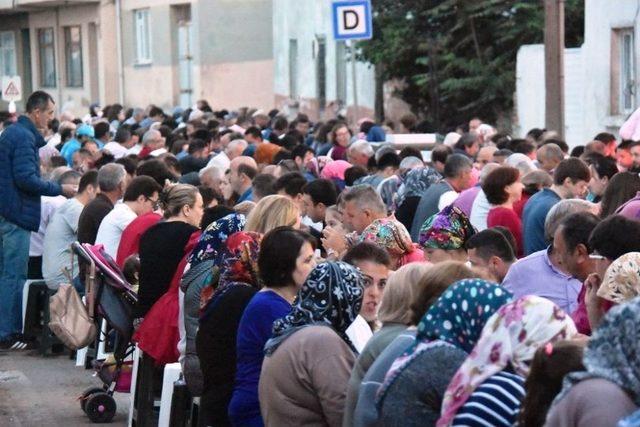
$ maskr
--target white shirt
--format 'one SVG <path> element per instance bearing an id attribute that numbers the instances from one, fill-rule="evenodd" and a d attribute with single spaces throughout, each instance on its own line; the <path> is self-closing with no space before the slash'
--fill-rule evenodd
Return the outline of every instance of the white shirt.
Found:
<path id="1" fill-rule="evenodd" d="M 470 221 L 475 228 L 476 228 L 478 232 L 487 229 L 487 219 L 489 212 L 492 207 L 487 198 L 484 191 L 480 190 L 476 198 L 473 203 L 470 216 Z"/>
<path id="2" fill-rule="evenodd" d="M 79 272 L 77 256 L 73 256 L 73 265 L 71 262 L 71 244 L 77 240 L 77 232 L 79 217 L 84 207 L 75 197 L 68 200 L 57 209 L 51 220 L 44 236 L 43 251 L 43 259 L 42 270 L 44 279 L 50 289 L 57 289 L 60 283 L 64 283 L 68 282 L 67 278 L 63 271 L 68 271 L 70 275 L 76 276 Z"/>
<path id="3" fill-rule="evenodd" d="M 223 173 L 230 169 L 230 165 L 231 161 L 224 151 L 222 151 L 211 159 L 207 165 L 207 167 L 211 166 L 215 166 L 220 169 Z"/>
<path id="4" fill-rule="evenodd" d="M 128 155 L 132 154 L 137 155 L 141 152 L 142 148 L 142 146 L 141 144 L 137 144 L 127 150 L 127 155 Z"/>
<path id="5" fill-rule="evenodd" d="M 126 203 L 122 202 L 115 205 L 114 209 L 107 214 L 100 224 L 96 238 L 96 244 L 103 244 L 106 253 L 115 259 L 123 230 L 138 216 Z"/>
<path id="6" fill-rule="evenodd" d="M 457 198 L 459 194 L 456 191 L 452 190 L 446 192 L 442 194 L 439 200 L 438 207 L 439 211 L 443 210 L 446 207 L 452 204 Z"/>
<path id="7" fill-rule="evenodd" d="M 116 158 L 114 159 L 119 159 L 126 156 L 127 155 L 129 150 L 125 147 L 120 144 L 120 143 L 113 141 L 112 141 L 108 143 L 103 147 L 103 150 L 109 151 Z"/>
<path id="8" fill-rule="evenodd" d="M 45 196 L 41 196 L 41 215 L 39 228 L 37 232 L 31 232 L 29 255 L 31 257 L 43 256 L 43 244 L 45 233 L 49 223 L 57 209 L 67 201 L 66 197 L 61 195 L 56 197 Z"/>
<path id="9" fill-rule="evenodd" d="M 358 315 L 350 326 L 346 330 L 345 332 L 358 352 L 360 354 L 369 340 L 373 335 L 372 331 L 366 320 L 360 315 Z"/>

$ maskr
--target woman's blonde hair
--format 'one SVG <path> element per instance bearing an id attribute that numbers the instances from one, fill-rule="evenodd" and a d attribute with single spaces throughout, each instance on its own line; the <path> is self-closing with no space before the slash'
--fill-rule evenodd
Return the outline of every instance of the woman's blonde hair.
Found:
<path id="1" fill-rule="evenodd" d="M 195 186 L 187 184 L 175 184 L 165 188 L 160 196 L 160 203 L 166 219 L 180 215 L 182 208 L 186 205 L 194 208 L 199 192 Z"/>
<path id="2" fill-rule="evenodd" d="M 422 277 L 415 291 L 414 297 L 410 306 L 411 312 L 411 324 L 417 325 L 426 312 L 450 285 L 460 280 L 481 277 L 479 273 L 469 268 L 465 263 L 458 261 L 445 261 L 437 264 L 434 268 L 429 269 Z"/>
<path id="3" fill-rule="evenodd" d="M 420 262 L 416 262 L 405 265 L 390 275 L 385 288 L 378 314 L 378 319 L 383 325 L 387 323 L 398 323 L 410 325 L 412 320 L 412 314 L 410 306 L 414 299 L 423 276 L 432 268 L 431 264 Z"/>
<path id="4" fill-rule="evenodd" d="M 247 219 L 245 230 L 264 234 L 273 229 L 280 226 L 294 226 L 298 220 L 300 213 L 299 208 L 296 203 L 288 197 L 280 195 L 269 195 L 260 200 L 252 210 Z"/>

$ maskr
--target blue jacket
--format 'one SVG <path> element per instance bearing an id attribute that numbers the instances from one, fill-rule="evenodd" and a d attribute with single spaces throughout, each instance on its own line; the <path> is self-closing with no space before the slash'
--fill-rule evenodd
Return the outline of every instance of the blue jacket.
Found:
<path id="1" fill-rule="evenodd" d="M 40 201 L 42 196 L 56 196 L 61 194 L 61 187 L 58 183 L 45 181 L 40 178 L 39 154 L 39 148 L 46 144 L 44 139 L 39 133 L 30 119 L 22 115 L 15 124 L 8 127 L 0 136 L 0 215 L 10 222 L 30 231 L 37 231 L 40 223 L 41 208 Z"/>

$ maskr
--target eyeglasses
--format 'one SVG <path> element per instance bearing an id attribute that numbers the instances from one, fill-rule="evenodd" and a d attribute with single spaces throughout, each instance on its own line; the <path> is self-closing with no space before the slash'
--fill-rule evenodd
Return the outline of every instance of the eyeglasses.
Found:
<path id="1" fill-rule="evenodd" d="M 159 199 L 155 199 L 155 200 L 148 197 L 147 196 L 146 200 L 152 202 L 152 204 L 153 210 L 157 210 L 159 207 Z"/>

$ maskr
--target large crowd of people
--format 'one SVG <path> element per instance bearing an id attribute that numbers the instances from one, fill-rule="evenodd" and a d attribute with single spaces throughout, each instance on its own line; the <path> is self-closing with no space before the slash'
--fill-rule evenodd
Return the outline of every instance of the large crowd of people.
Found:
<path id="1" fill-rule="evenodd" d="M 44 280 L 52 292 L 66 282 L 83 294 L 86 277 L 70 251 L 73 241 L 104 246 L 139 296 L 134 312 L 135 344 L 156 364 L 179 362 L 191 394 L 200 397 L 201 425 L 208 426 L 558 426 L 632 426 L 640 419 L 640 358 L 635 337 L 640 328 L 640 144 L 636 112 L 616 135 L 604 132 L 572 149 L 552 130 L 534 129 L 518 139 L 476 118 L 441 136 L 428 152 L 408 146 L 400 150 L 385 141 L 390 133 L 419 133 L 430 127 L 409 113 L 397 124 L 364 119 L 354 124 L 341 117 L 315 122 L 302 113 L 291 119 L 277 110 L 242 109 L 214 111 L 204 99 L 187 110 L 93 105 L 85 118 L 63 111 L 56 117 L 54 100 L 42 91 L 30 95 L 24 114 L 4 122 L 0 138 L 0 349 L 19 352 L 36 344 L 22 333 L 21 301 L 25 279 Z"/>

